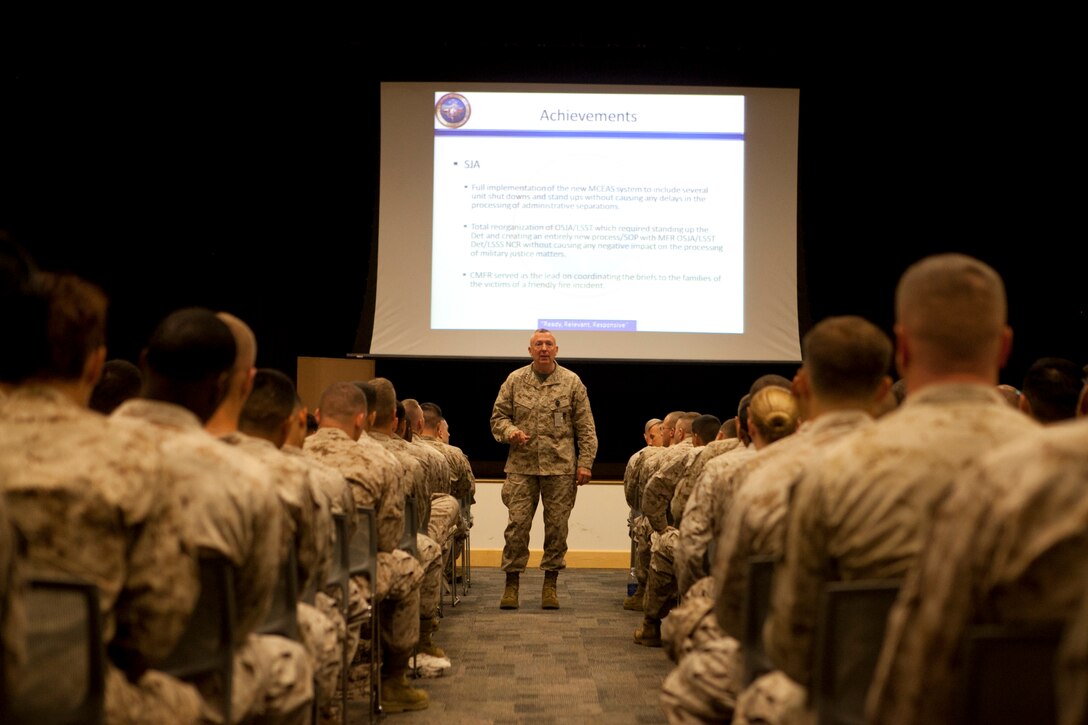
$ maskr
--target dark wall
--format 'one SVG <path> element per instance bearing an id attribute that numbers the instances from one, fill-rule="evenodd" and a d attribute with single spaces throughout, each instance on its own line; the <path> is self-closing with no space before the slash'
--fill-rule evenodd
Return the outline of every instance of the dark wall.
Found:
<path id="1" fill-rule="evenodd" d="M 891 331 L 894 283 L 906 265 L 933 251 L 963 251 L 989 261 L 1006 279 L 1016 342 L 1003 381 L 1016 385 L 1033 359 L 1050 354 L 1088 363 L 1088 294 L 1082 281 L 1086 261 L 1081 174 L 1085 159 L 1083 133 L 1068 89 L 1074 80 L 1071 48 L 1055 36 L 966 35 L 832 38 L 797 23 L 729 37 L 716 28 L 684 32 L 545 34 L 490 39 L 437 26 L 421 32 L 336 23 L 296 31 L 285 20 L 273 33 L 152 30 L 118 37 L 100 34 L 21 36 L 5 46 L 0 226 L 16 234 L 44 268 L 72 270 L 104 286 L 111 298 L 111 355 L 134 359 L 156 321 L 180 305 L 202 305 L 233 311 L 254 326 L 259 342 L 259 364 L 292 372 L 298 355 L 340 356 L 351 350 L 361 313 L 376 222 L 378 85 L 382 80 L 520 81 L 772 85 L 801 88 L 799 256 L 803 326 L 831 314 L 860 313 Z M 590 389 L 601 437 L 600 472 L 614 472 L 638 445 L 642 421 L 677 408 L 727 415 L 753 378 L 764 372 L 793 373 L 787 365 L 572 363 Z M 488 437 L 487 421 L 497 387 L 523 353 L 512 349 L 510 361 L 380 359 L 376 368 L 408 396 L 441 403 L 452 423 L 454 440 L 478 461 L 499 461 L 505 452 Z"/>

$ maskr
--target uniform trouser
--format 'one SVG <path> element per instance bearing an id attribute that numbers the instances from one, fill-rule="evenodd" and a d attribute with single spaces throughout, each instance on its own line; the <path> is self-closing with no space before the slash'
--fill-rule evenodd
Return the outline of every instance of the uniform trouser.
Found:
<path id="1" fill-rule="evenodd" d="M 758 723 L 766 723 L 770 725 L 792 725 L 813 720 L 811 713 L 806 711 L 807 690 L 778 670 L 755 679 L 738 697 L 734 722 L 743 725 Z"/>
<path id="2" fill-rule="evenodd" d="M 662 685 L 660 700 L 669 723 L 728 722 L 734 711 L 737 700 L 742 665 L 739 642 L 731 637 L 721 637 L 704 644 L 684 657 L 666 678 Z"/>
<path id="3" fill-rule="evenodd" d="M 183 724 L 200 722 L 203 705 L 202 698 L 194 687 L 161 672 L 150 670 L 144 673 L 136 683 L 130 682 L 122 672 L 111 665 L 107 665 L 105 685 L 105 722 L 109 725 L 116 723 L 132 724 L 169 722 Z"/>
<path id="4" fill-rule="evenodd" d="M 319 686 L 319 705 L 324 706 L 328 703 L 338 689 L 342 664 L 341 660 L 345 636 L 345 622 L 331 597 L 319 592 L 316 596 L 314 606 L 300 602 L 297 606 L 297 614 L 300 638 L 314 664 L 315 678 Z"/>
<path id="5" fill-rule="evenodd" d="M 448 551 L 449 540 L 461 530 L 460 504 L 455 498 L 448 494 L 433 494 L 431 500 L 431 514 L 427 534 L 432 539 L 440 546 L 443 551 Z"/>
<path id="6" fill-rule="evenodd" d="M 383 648 L 389 653 L 406 655 L 411 653 L 419 638 L 420 590 L 424 572 L 418 561 L 408 553 L 400 550 L 392 552 L 378 552 L 378 583 L 377 600 L 381 609 L 381 634 Z M 348 629 L 354 631 L 357 640 L 361 620 L 349 613 Z M 364 591 L 369 592 L 369 586 L 360 576 L 355 582 L 362 585 Z M 354 648 L 349 652 L 354 657 Z"/>
<path id="7" fill-rule="evenodd" d="M 645 614 L 648 618 L 662 620 L 677 602 L 677 586 L 673 568 L 673 552 L 679 537 L 678 531 L 670 527 L 663 532 L 652 537 L 652 553 L 643 605 Z"/>
<path id="8" fill-rule="evenodd" d="M 509 517 L 505 532 L 505 543 L 501 568 L 508 573 L 519 573 L 525 570 L 529 556 L 529 541 L 531 525 L 539 502 L 543 501 L 544 535 L 544 550 L 540 568 L 546 571 L 557 571 L 565 568 L 565 556 L 567 549 L 568 521 L 575 502 L 577 490 L 573 473 L 555 476 L 542 476 L 508 473 L 501 494 L 502 502 L 508 507 Z"/>
<path id="9" fill-rule="evenodd" d="M 637 582 L 644 587 L 647 583 L 651 557 L 651 537 L 653 530 L 645 516 L 640 515 L 634 519 L 632 526 L 632 535 L 635 541 L 636 549 L 635 569 Z"/>
<path id="10" fill-rule="evenodd" d="M 303 723 L 307 721 L 313 696 L 313 672 L 308 654 L 302 644 L 279 636 L 251 634 L 235 651 L 232 678 L 231 716 L 234 722 L 274 723 L 278 724 Z M 218 705 L 219 701 L 220 683 L 214 677 L 197 684 L 205 698 L 204 718 L 206 722 L 223 723 L 223 714 Z"/>
<path id="11" fill-rule="evenodd" d="M 420 590 L 420 599 L 418 615 L 421 619 L 427 619 L 436 616 L 441 595 L 441 581 L 443 574 L 443 561 L 441 548 L 431 537 L 421 534 L 417 534 L 417 546 L 419 563 L 423 570 L 423 577 Z"/>

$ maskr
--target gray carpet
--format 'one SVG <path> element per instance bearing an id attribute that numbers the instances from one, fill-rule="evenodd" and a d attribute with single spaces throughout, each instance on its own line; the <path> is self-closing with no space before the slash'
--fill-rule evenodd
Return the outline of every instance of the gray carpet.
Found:
<path id="1" fill-rule="evenodd" d="M 662 650 L 635 646 L 632 637 L 642 614 L 621 609 L 628 573 L 622 570 L 569 569 L 559 576 L 560 610 L 540 610 L 541 571 L 532 569 L 521 576 L 521 609 L 506 612 L 498 608 L 505 576 L 501 570 L 476 568 L 472 573 L 472 587 L 456 607 L 445 606 L 445 614 L 435 638 L 454 664 L 443 678 L 413 681 L 431 696 L 428 710 L 384 716 L 397 723 L 665 723 L 658 701 L 659 687 L 672 665 Z M 352 724 L 366 722 L 366 703 L 351 703 L 349 713 Z"/>

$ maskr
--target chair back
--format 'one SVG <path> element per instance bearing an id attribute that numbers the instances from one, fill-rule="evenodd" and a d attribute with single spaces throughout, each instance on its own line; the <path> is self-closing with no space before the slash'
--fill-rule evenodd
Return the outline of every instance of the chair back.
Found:
<path id="1" fill-rule="evenodd" d="M 963 642 L 964 680 L 959 690 L 961 696 L 959 722 L 967 724 L 982 723 L 997 725 L 1008 723 L 1037 723 L 1041 725 L 1057 722 L 1056 683 L 1055 674 L 1058 648 L 1062 632 L 1060 624 L 1042 623 L 1033 625 L 985 625 L 970 628 Z"/>
<path id="2" fill-rule="evenodd" d="M 258 633 L 279 635 L 296 641 L 300 639 L 298 624 L 297 606 L 299 599 L 297 557 L 298 544 L 296 539 L 287 548 L 286 560 L 281 564 L 280 573 L 273 594 L 271 607 L 262 625 L 258 629 Z"/>
<path id="3" fill-rule="evenodd" d="M 29 581 L 24 594 L 26 618 L 26 661 L 13 691 L 6 694 L 0 704 L 0 722 L 16 725 L 46 723 L 59 725 L 101 723 L 104 717 L 105 661 L 98 589 L 91 584 L 69 580 L 36 578 Z"/>
<path id="4" fill-rule="evenodd" d="M 860 580 L 827 584 L 823 591 L 816 636 L 816 662 L 813 694 L 819 724 L 851 725 L 863 723 L 865 702 L 884 638 L 888 614 L 897 596 L 900 580 Z"/>
<path id="5" fill-rule="evenodd" d="M 744 624 L 742 640 L 745 669 L 745 681 L 748 685 L 757 678 L 771 671 L 773 667 L 765 651 L 762 634 L 764 623 L 769 610 L 774 568 L 779 556 L 749 556 L 748 563 L 747 587 L 745 591 L 743 604 Z"/>
<path id="6" fill-rule="evenodd" d="M 220 553 L 207 549 L 201 549 L 199 556 L 200 595 L 185 631 L 174 650 L 159 666 L 161 670 L 183 680 L 200 683 L 202 693 L 214 692 L 225 722 L 231 722 L 231 704 L 233 661 L 236 614 L 235 607 L 235 580 L 233 564 Z"/>
<path id="7" fill-rule="evenodd" d="M 407 495 L 405 501 L 405 524 L 401 539 L 398 548 L 402 550 L 410 553 L 418 558 L 418 550 L 416 536 L 418 529 L 418 520 L 417 503 L 414 495 Z"/>
<path id="8" fill-rule="evenodd" d="M 352 576 L 365 576 L 369 581 L 371 593 L 371 601 L 364 626 L 369 626 L 371 647 L 370 652 L 370 661 L 369 690 L 370 704 L 369 713 L 371 717 L 381 712 L 380 679 L 380 609 L 376 606 L 377 598 L 377 579 L 378 533 L 375 510 L 370 507 L 357 507 L 357 526 L 350 539 L 349 554 L 349 569 Z"/>

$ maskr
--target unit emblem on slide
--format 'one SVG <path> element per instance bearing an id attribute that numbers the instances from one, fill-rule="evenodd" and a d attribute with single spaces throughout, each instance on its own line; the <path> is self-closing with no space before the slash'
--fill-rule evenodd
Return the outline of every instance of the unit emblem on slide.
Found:
<path id="1" fill-rule="evenodd" d="M 463 95 L 455 93 L 447 93 L 436 102 L 436 116 L 440 123 L 450 128 L 457 128 L 463 126 L 469 119 L 471 112 L 471 108 L 468 101 Z"/>

